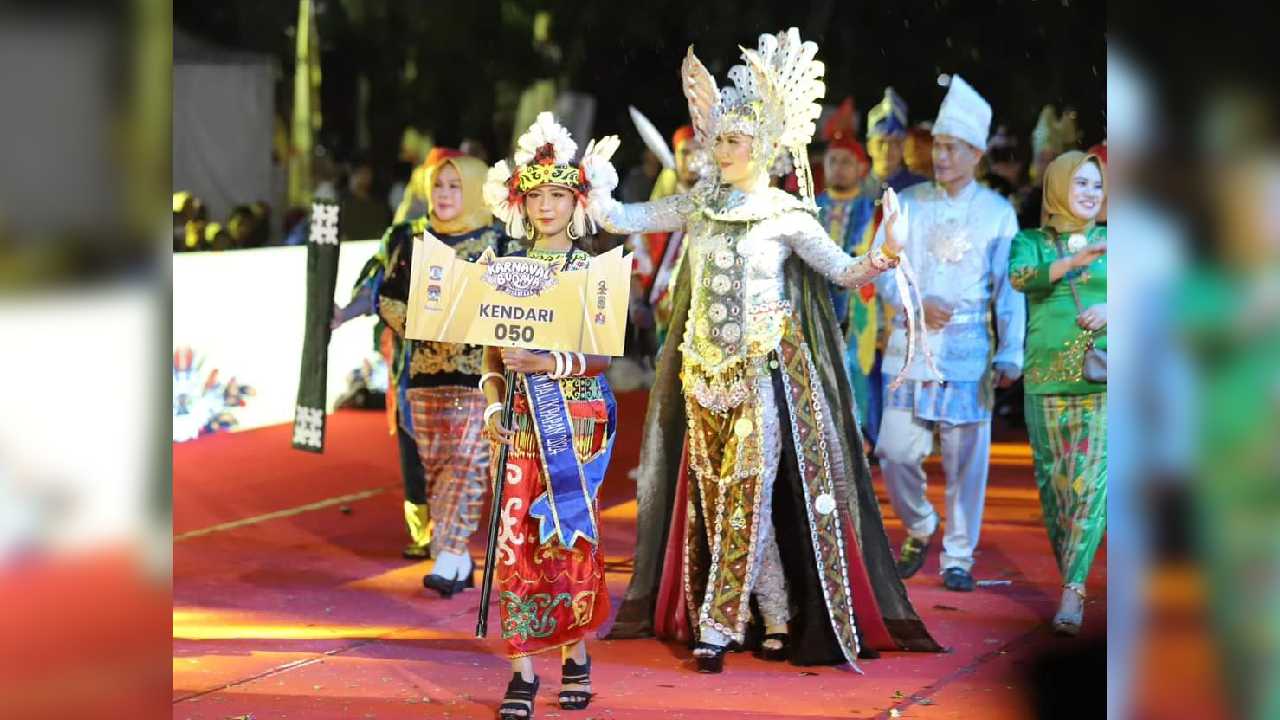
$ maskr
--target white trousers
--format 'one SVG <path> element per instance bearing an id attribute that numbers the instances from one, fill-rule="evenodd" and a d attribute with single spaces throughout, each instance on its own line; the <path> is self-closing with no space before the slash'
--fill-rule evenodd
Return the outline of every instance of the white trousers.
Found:
<path id="1" fill-rule="evenodd" d="M 927 483 L 923 463 L 932 450 L 934 425 L 939 427 L 942 446 L 942 462 L 946 479 L 945 511 L 947 520 L 941 559 L 941 570 L 955 567 L 970 571 L 973 564 L 973 555 L 979 540 L 988 477 L 991 434 L 991 421 L 959 424 L 921 420 L 910 410 L 885 408 L 876 452 L 894 510 L 903 521 L 909 535 L 921 539 L 929 538 L 937 529 L 941 518 L 926 496 Z"/>

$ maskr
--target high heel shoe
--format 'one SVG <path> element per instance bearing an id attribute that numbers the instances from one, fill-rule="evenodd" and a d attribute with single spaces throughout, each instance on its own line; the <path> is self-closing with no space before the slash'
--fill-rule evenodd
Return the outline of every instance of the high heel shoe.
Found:
<path id="1" fill-rule="evenodd" d="M 581 710 L 587 708 L 593 696 L 590 687 L 590 659 L 589 656 L 584 664 L 579 665 L 571 657 L 565 660 L 562 667 L 562 685 L 574 685 L 585 686 L 587 690 L 560 690 L 558 700 L 561 708 L 567 710 Z"/>
<path id="2" fill-rule="evenodd" d="M 771 633 L 764 635 L 758 655 L 763 660 L 774 662 L 779 662 L 789 660 L 789 634 L 785 633 Z M 768 647 L 764 644 L 771 641 L 775 642 L 780 645 L 775 648 Z"/>
<path id="3" fill-rule="evenodd" d="M 1059 635 L 1070 637 L 1079 635 L 1083 623 L 1084 605 L 1084 593 L 1072 587 L 1066 587 L 1064 589 L 1059 609 L 1053 620 L 1052 626 L 1055 632 Z"/>
<path id="4" fill-rule="evenodd" d="M 698 642 L 694 649 L 694 656 L 698 672 L 716 674 L 723 672 L 724 658 L 729 647 L 702 642 Z"/>
<path id="5" fill-rule="evenodd" d="M 540 686 L 540 679 L 536 675 L 532 683 L 525 682 L 519 673 L 513 673 L 513 677 L 509 683 L 501 705 L 498 711 L 500 720 L 529 720 L 533 718 L 534 704 L 534 699 Z"/>

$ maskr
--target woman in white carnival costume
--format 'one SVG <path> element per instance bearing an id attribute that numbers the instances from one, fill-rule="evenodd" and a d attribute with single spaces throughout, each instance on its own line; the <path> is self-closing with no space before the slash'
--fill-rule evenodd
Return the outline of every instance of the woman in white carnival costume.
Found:
<path id="1" fill-rule="evenodd" d="M 730 644 L 747 645 L 763 624 L 762 657 L 804 664 L 849 663 L 882 650 L 938 651 L 897 578 L 853 412 L 853 397 L 842 367 L 843 343 L 832 310 L 827 280 L 854 289 L 898 264 L 896 242 L 856 259 L 842 252 L 817 220 L 807 150 L 825 89 L 816 45 L 792 30 L 764 36 L 728 74 L 733 84 L 721 89 L 690 48 L 681 71 L 697 143 L 713 150 L 715 169 L 689 192 L 648 203 L 623 205 L 609 196 L 617 181 L 604 164 L 586 160 L 591 215 L 611 233 L 659 232 L 688 227 L 687 256 L 675 284 L 672 323 L 649 404 L 640 470 L 636 568 L 612 637 L 664 636 L 698 641 L 693 652 L 700 672 L 720 672 Z M 769 186 L 769 170 L 784 152 L 790 155 L 801 184 L 800 198 Z M 886 223 L 900 221 L 891 195 Z M 751 598 L 757 601 L 762 623 L 752 623 Z"/>

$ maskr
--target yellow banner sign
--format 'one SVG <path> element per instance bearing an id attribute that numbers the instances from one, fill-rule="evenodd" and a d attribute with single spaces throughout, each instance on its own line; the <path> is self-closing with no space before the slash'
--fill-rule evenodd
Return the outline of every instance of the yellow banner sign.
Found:
<path id="1" fill-rule="evenodd" d="M 569 351 L 612 356 L 622 356 L 629 298 L 632 255 L 623 255 L 621 246 L 591 259 L 588 269 L 562 272 L 548 263 L 526 257 L 494 258 L 488 254 L 474 263 L 457 258 L 454 250 L 426 232 L 415 238 L 406 334 L 411 339 L 545 350 Z"/>

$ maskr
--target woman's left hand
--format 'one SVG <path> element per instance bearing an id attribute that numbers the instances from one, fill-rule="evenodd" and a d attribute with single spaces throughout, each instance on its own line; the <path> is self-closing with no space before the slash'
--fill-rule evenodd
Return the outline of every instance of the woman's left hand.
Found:
<path id="1" fill-rule="evenodd" d="M 528 373 L 546 373 L 555 370 L 554 362 L 549 355 L 536 353 L 527 350 L 515 348 L 502 348 L 501 354 L 504 367 L 515 372 Z"/>
<path id="2" fill-rule="evenodd" d="M 885 238 L 882 250 L 891 257 L 896 257 L 901 254 L 905 243 L 908 225 L 908 215 L 907 208 L 901 205 L 897 196 L 892 188 L 886 188 L 881 199 L 881 205 L 883 209 L 883 222 L 885 229 Z"/>
<path id="3" fill-rule="evenodd" d="M 1078 315 L 1077 322 L 1081 328 L 1092 331 L 1097 331 L 1106 327 L 1107 323 L 1106 303 L 1094 305 L 1088 308 L 1082 313 Z"/>

